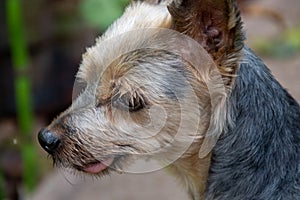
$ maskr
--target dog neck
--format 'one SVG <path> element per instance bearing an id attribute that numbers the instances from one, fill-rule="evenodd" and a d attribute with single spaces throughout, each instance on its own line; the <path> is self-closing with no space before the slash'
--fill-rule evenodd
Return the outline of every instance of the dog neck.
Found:
<path id="1" fill-rule="evenodd" d="M 208 176 L 209 169 L 211 157 L 211 154 L 202 159 L 199 158 L 198 152 L 195 152 L 195 153 L 187 157 L 181 158 L 171 165 L 168 169 L 173 175 L 177 176 L 177 177 L 184 186 L 191 198 L 191 199 L 196 200 L 203 200 L 206 189 L 206 185 Z"/>

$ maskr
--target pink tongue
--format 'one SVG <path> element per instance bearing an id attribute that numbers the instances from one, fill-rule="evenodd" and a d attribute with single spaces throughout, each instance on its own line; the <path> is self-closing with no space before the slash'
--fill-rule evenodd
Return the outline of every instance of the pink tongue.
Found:
<path id="1" fill-rule="evenodd" d="M 82 170 L 85 171 L 87 173 L 93 174 L 97 174 L 106 169 L 112 164 L 114 159 L 112 158 L 108 158 L 110 159 L 104 160 L 104 161 L 93 164 L 91 164 Z"/>

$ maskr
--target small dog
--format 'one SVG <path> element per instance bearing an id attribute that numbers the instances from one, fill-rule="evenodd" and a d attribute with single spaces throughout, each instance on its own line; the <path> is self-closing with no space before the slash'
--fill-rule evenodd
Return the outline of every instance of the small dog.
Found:
<path id="1" fill-rule="evenodd" d="M 298 104 L 274 78 L 264 64 L 245 44 L 240 13 L 234 0 L 150 0 L 145 2 L 137 1 L 132 3 L 125 12 L 85 54 L 77 76 L 79 83 L 85 85 L 70 107 L 47 127 L 39 132 L 38 139 L 42 147 L 52 156 L 55 163 L 59 166 L 97 175 L 105 174 L 111 171 L 127 171 L 126 166 L 138 159 L 146 158 L 156 160 L 179 178 L 193 200 L 280 200 L 300 200 L 300 108 Z M 151 167 L 144 170 L 155 170 Z"/>

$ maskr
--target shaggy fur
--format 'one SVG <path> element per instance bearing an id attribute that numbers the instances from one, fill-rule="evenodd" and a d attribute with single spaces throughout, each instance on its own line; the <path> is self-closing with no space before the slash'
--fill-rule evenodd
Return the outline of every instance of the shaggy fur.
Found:
<path id="1" fill-rule="evenodd" d="M 60 166 L 98 175 L 105 174 L 111 171 L 123 171 L 132 160 L 142 157 L 159 160 L 163 165 L 168 165 L 168 170 L 179 178 L 193 200 L 254 200 L 273 199 L 291 200 L 300 199 L 300 109 L 297 103 L 279 84 L 273 77 L 260 59 L 245 45 L 241 19 L 236 3 L 232 0 L 150 0 L 146 2 L 135 2 L 127 8 L 123 16 L 114 23 L 103 36 L 97 39 L 96 45 L 88 49 L 85 54 L 77 76 L 79 81 L 87 85 L 74 101 L 72 105 L 46 128 L 39 132 L 39 142 L 46 151 L 51 154 L 55 163 Z M 191 48 L 187 37 L 193 39 L 197 48 Z M 182 34 L 175 37 L 174 31 Z M 166 29 L 172 31 L 165 34 Z"/>

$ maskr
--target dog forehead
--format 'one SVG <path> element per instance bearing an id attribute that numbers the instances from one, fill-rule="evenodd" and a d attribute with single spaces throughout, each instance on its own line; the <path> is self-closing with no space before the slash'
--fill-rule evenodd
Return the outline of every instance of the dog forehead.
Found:
<path id="1" fill-rule="evenodd" d="M 145 34 L 147 29 L 164 28 L 169 28 L 171 21 L 171 17 L 165 5 L 154 5 L 137 2 L 127 7 L 123 15 L 109 27 L 107 31 L 102 36 L 97 39 L 95 45 L 87 49 L 87 50 L 83 57 L 77 76 L 89 83 L 93 83 L 99 80 L 104 69 L 120 56 L 134 50 L 141 48 L 147 48 L 147 45 L 151 42 L 145 42 L 150 34 Z M 156 46 L 151 44 L 152 48 Z"/>

